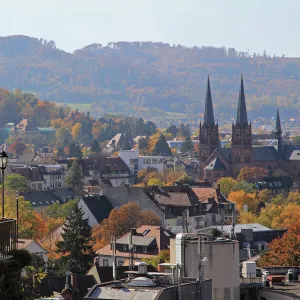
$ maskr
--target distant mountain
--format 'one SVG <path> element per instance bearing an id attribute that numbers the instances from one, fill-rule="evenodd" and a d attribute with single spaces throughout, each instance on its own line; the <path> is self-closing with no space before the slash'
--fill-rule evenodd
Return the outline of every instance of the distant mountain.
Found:
<path id="1" fill-rule="evenodd" d="M 173 115 L 186 120 L 191 119 L 197 120 L 204 107 L 205 86 L 207 75 L 210 74 L 213 100 L 215 107 L 215 116 L 222 122 L 228 122 L 235 115 L 240 79 L 240 72 L 244 72 L 244 78 L 249 116 L 256 120 L 260 117 L 271 117 L 275 115 L 275 107 L 282 107 L 282 116 L 297 117 L 299 113 L 300 81 L 300 58 L 272 57 L 265 53 L 261 55 L 250 55 L 246 52 L 237 52 L 234 48 L 197 47 L 191 48 L 151 42 L 119 42 L 106 45 L 93 44 L 77 50 L 72 54 L 56 49 L 55 42 L 23 36 L 0 37 L 0 86 L 9 89 L 19 89 L 36 93 L 41 99 L 69 103 L 92 104 L 92 113 L 119 112 L 164 119 Z"/>

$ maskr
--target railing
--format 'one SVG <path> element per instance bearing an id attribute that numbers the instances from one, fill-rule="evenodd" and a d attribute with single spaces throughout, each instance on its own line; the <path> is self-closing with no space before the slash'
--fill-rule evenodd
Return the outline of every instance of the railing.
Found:
<path id="1" fill-rule="evenodd" d="M 17 224 L 15 219 L 9 219 L 3 218 L 5 219 L 0 219 L 0 259 L 8 257 L 10 251 L 16 249 L 17 243 Z"/>
<path id="2" fill-rule="evenodd" d="M 253 273 L 242 273 L 240 279 L 240 284 L 243 285 L 261 285 L 262 283 L 262 277 L 260 276 L 256 276 L 259 274 Z"/>

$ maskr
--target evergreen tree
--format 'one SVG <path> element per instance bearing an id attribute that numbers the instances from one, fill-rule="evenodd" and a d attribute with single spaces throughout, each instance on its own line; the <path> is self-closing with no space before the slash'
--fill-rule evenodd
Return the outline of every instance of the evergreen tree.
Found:
<path id="1" fill-rule="evenodd" d="M 151 121 L 147 121 L 145 125 L 145 132 L 144 134 L 148 136 L 149 136 L 153 135 L 156 131 L 157 129 L 156 125 L 152 122 Z"/>
<path id="2" fill-rule="evenodd" d="M 82 158 L 82 152 L 80 147 L 78 143 L 72 142 L 69 147 L 70 151 L 69 157 L 74 157 L 80 159 Z"/>
<path id="3" fill-rule="evenodd" d="M 63 240 L 56 243 L 57 249 L 57 253 L 64 255 L 58 260 L 57 265 L 61 268 L 60 272 L 64 273 L 68 270 L 74 273 L 84 275 L 91 265 L 92 266 L 94 253 L 92 249 L 92 243 L 91 228 L 88 223 L 88 219 L 83 218 L 84 214 L 81 208 L 76 205 L 67 219 L 63 227 L 64 233 L 61 233 Z"/>
<path id="4" fill-rule="evenodd" d="M 146 138 L 140 138 L 138 142 L 138 146 L 139 150 L 144 150 L 148 148 L 148 139 Z"/>
<path id="5" fill-rule="evenodd" d="M 172 153 L 170 148 L 167 142 L 166 141 L 165 137 L 162 133 L 155 145 L 153 150 L 152 155 L 159 155 L 168 156 L 172 156 Z"/>
<path id="6" fill-rule="evenodd" d="M 193 141 L 192 143 L 191 137 L 189 134 L 186 138 L 185 142 L 182 144 L 181 151 L 184 152 L 188 152 L 192 150 L 193 150 L 194 146 Z"/>
<path id="7" fill-rule="evenodd" d="M 175 136 L 176 136 L 179 130 L 178 129 L 175 125 L 171 125 L 167 128 L 166 129 L 166 133 L 169 133 Z"/>
<path id="8" fill-rule="evenodd" d="M 98 154 L 102 153 L 101 152 L 101 148 L 99 142 L 95 140 L 94 139 L 91 143 L 90 152 Z"/>
<path id="9" fill-rule="evenodd" d="M 191 131 L 189 125 L 187 124 L 188 125 L 181 124 L 179 128 L 178 135 L 183 137 L 187 137 L 191 135 Z"/>
<path id="10" fill-rule="evenodd" d="M 81 188 L 82 188 L 84 184 L 82 180 L 83 177 L 82 174 L 80 167 L 76 159 L 72 163 L 72 164 L 68 171 L 65 182 L 67 187 L 76 188 L 80 189 Z"/>

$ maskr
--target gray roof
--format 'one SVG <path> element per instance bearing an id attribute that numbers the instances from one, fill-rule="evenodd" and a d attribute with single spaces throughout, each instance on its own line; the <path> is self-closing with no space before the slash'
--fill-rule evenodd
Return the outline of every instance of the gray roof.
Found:
<path id="1" fill-rule="evenodd" d="M 286 160 L 300 160 L 300 145 L 284 145 L 283 159 Z"/>
<path id="2" fill-rule="evenodd" d="M 37 153 L 25 153 L 19 157 L 16 161 L 15 164 L 29 164 L 33 162 L 36 157 L 37 157 L 41 158 L 40 157 Z"/>
<path id="3" fill-rule="evenodd" d="M 133 235 L 132 238 L 132 244 L 138 246 L 148 246 L 153 243 L 156 239 L 156 237 L 148 236 L 141 236 Z M 128 239 L 129 235 L 127 235 L 122 237 L 118 239 L 117 239 L 116 243 L 119 244 L 124 244 L 128 245 Z"/>
<path id="4" fill-rule="evenodd" d="M 174 234 L 177 235 L 179 233 L 183 233 L 183 227 L 181 226 L 165 226 L 166 229 L 170 231 Z M 188 233 L 196 233 L 196 232 L 192 226 L 188 226 Z"/>
<path id="5" fill-rule="evenodd" d="M 225 166 L 224 165 L 218 157 L 216 157 L 205 169 L 205 170 L 222 171 L 226 170 Z"/>
<path id="6" fill-rule="evenodd" d="M 268 231 L 273 230 L 269 228 L 260 224 L 256 223 L 251 223 L 253 224 L 239 224 L 235 225 L 235 233 L 240 233 L 242 229 L 252 229 L 254 233 L 255 232 L 264 231 Z M 230 234 L 232 230 L 232 226 L 230 225 L 224 225 L 223 227 L 223 231 L 226 233 Z M 221 230 L 222 227 L 220 226 L 211 226 L 218 229 L 219 230 Z"/>

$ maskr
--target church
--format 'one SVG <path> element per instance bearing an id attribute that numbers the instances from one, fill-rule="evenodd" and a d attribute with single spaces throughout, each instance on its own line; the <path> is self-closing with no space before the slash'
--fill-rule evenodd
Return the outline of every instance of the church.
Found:
<path id="1" fill-rule="evenodd" d="M 237 107 L 237 114 L 235 122 L 232 125 L 232 143 L 231 148 L 221 148 L 219 138 L 218 123 L 215 122 L 209 77 L 207 83 L 204 117 L 203 123 L 200 122 L 199 143 L 199 155 L 200 177 L 215 182 L 220 178 L 228 176 L 233 177 L 237 177 L 241 169 L 246 166 L 256 166 L 263 167 L 276 174 L 288 174 L 295 181 L 300 181 L 300 145 L 287 144 L 283 142 L 280 118 L 278 108 L 277 110 L 275 130 L 275 136 L 277 140 L 277 146 L 256 146 L 252 145 L 252 129 L 251 122 L 248 122 L 243 78 L 241 75 L 241 81 Z"/>

